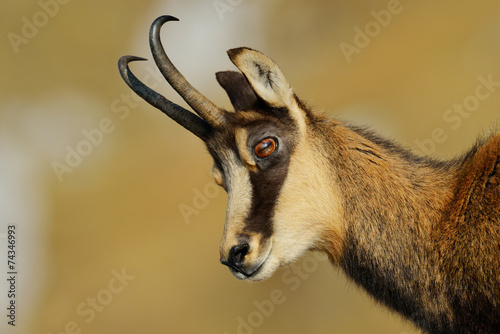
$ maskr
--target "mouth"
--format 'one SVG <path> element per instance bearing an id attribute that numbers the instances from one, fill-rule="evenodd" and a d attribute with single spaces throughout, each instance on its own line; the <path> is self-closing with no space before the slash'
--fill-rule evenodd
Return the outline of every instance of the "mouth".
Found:
<path id="1" fill-rule="evenodd" d="M 230 270 L 235 277 L 242 280 L 249 279 L 258 275 L 258 274 L 261 270 L 266 259 L 263 260 L 258 266 L 254 268 L 249 272 L 248 272 L 237 266 L 231 262 L 227 261 L 221 261 L 221 264 L 226 265 Z"/>

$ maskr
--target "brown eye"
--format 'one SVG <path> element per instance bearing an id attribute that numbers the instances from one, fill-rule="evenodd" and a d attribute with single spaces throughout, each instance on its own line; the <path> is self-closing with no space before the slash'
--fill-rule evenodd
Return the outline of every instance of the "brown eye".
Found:
<path id="1" fill-rule="evenodd" d="M 255 147 L 255 154 L 260 158 L 265 158 L 270 156 L 276 149 L 276 141 L 272 138 L 266 138 L 258 143 Z"/>

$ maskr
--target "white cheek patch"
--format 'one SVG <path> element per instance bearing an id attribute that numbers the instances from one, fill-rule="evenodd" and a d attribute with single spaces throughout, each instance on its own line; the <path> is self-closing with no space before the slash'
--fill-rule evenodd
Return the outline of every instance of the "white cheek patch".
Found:
<path id="1" fill-rule="evenodd" d="M 250 210 L 252 198 L 252 187 L 249 172 L 246 167 L 239 162 L 235 154 L 232 151 L 224 169 L 226 177 L 225 180 L 228 192 L 228 199 L 224 232 L 221 248 L 224 253 L 228 253 L 230 247 L 236 244 L 238 236 L 244 230 L 245 224 L 245 220 L 248 216 Z"/>
<path id="2" fill-rule="evenodd" d="M 280 193 L 274 214 L 273 254 L 280 259 L 281 265 L 295 261 L 308 250 L 320 248 L 319 244 L 324 237 L 325 231 L 331 231 L 335 236 L 342 237 L 344 233 L 341 224 L 341 202 L 338 196 L 339 193 L 333 183 L 334 177 L 329 174 L 327 162 L 322 159 L 323 154 L 319 150 L 317 151 L 309 145 L 299 144 L 291 158 L 287 176 Z"/>

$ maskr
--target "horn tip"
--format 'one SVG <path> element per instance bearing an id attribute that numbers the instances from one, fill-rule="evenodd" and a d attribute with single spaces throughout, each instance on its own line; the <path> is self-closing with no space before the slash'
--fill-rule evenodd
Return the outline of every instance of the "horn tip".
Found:
<path id="1" fill-rule="evenodd" d="M 125 70 L 125 69 L 128 65 L 128 63 L 135 61 L 145 61 L 148 59 L 140 57 L 129 55 L 125 55 L 120 58 L 118 62 L 118 65 L 121 70 Z"/>
<path id="2" fill-rule="evenodd" d="M 159 17 L 155 20 L 155 23 L 157 23 L 161 25 L 166 22 L 171 21 L 179 21 L 179 19 L 173 16 L 169 15 L 163 15 Z"/>
<path id="3" fill-rule="evenodd" d="M 124 55 L 126 56 L 122 56 L 119 60 L 119 62 L 125 62 L 140 61 L 144 61 L 148 59 L 142 57 L 130 55 Z"/>

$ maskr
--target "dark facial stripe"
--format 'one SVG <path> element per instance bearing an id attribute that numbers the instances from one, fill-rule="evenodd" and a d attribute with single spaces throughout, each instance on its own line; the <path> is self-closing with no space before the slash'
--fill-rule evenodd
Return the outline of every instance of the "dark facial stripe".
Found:
<path id="1" fill-rule="evenodd" d="M 256 158 L 257 164 L 257 171 L 250 173 L 250 181 L 252 185 L 252 202 L 245 229 L 248 233 L 257 233 L 261 234 L 263 239 L 269 238 L 273 233 L 273 216 L 280 192 L 287 176 L 290 161 L 290 157 L 293 153 L 296 137 L 296 128 L 292 120 L 288 117 L 284 117 L 277 122 L 283 124 L 278 124 L 260 123 L 248 128 L 248 149 L 253 152 L 253 146 L 258 142 L 267 137 L 273 137 L 278 141 L 276 151 L 270 156 L 264 159 L 260 159 Z"/>
<path id="2" fill-rule="evenodd" d="M 273 226 L 272 222 L 274 210 L 277 202 L 280 191 L 286 178 L 290 159 L 288 153 L 279 164 L 270 170 L 260 171 L 254 173 L 250 172 L 250 179 L 252 186 L 252 203 L 249 215 L 246 221 L 246 231 L 253 233 L 260 233 L 263 239 L 269 238 L 273 232 Z"/>

